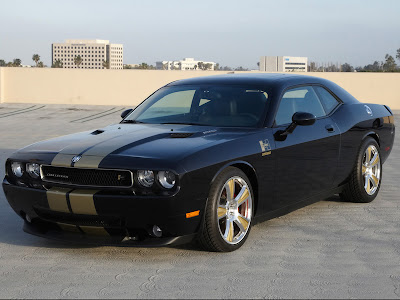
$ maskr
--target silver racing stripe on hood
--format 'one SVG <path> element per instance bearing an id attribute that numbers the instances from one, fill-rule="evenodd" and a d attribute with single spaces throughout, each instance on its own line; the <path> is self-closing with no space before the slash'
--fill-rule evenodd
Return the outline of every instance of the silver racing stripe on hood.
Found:
<path id="1" fill-rule="evenodd" d="M 113 152 L 125 146 L 134 146 L 135 143 L 139 144 L 150 139 L 157 139 L 165 137 L 169 133 L 160 133 L 160 130 L 148 130 L 137 131 L 111 136 L 108 134 L 97 136 L 88 136 L 87 140 L 86 140 L 81 143 L 75 143 L 69 147 L 65 147 L 62 151 L 55 156 L 51 164 L 54 166 L 71 166 L 81 168 L 98 168 L 101 161 L 107 156 Z M 72 160 L 76 155 L 80 155 L 81 159 L 73 164 Z"/>

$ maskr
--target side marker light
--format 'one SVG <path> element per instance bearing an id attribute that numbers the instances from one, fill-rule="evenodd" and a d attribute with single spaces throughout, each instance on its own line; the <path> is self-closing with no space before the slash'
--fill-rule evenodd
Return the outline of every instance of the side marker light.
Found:
<path id="1" fill-rule="evenodd" d="M 196 210 L 198 211 L 189 212 L 191 213 L 186 213 L 186 218 L 190 218 L 194 217 L 199 216 L 200 210 Z"/>

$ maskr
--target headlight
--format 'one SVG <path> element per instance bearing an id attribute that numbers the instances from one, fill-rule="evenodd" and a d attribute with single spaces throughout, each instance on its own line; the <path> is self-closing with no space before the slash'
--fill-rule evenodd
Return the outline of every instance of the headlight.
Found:
<path id="1" fill-rule="evenodd" d="M 40 165 L 36 163 L 29 163 L 26 165 L 26 169 L 28 173 L 31 177 L 36 178 L 40 177 Z"/>
<path id="2" fill-rule="evenodd" d="M 154 175 L 153 171 L 149 170 L 139 170 L 137 173 L 138 182 L 143 186 L 146 187 L 150 187 L 153 185 L 154 181 Z"/>
<path id="3" fill-rule="evenodd" d="M 173 172 L 169 171 L 159 171 L 158 174 L 158 180 L 159 182 L 164 188 L 169 189 L 173 188 L 176 182 L 175 175 Z"/>
<path id="4" fill-rule="evenodd" d="M 22 177 L 22 176 L 24 172 L 24 168 L 22 163 L 18 162 L 14 162 L 11 164 L 11 168 L 13 173 L 16 177 Z"/>

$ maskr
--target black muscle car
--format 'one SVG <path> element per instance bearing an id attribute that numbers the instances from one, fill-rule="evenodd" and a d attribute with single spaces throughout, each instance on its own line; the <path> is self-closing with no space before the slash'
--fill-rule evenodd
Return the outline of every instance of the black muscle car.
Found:
<path id="1" fill-rule="evenodd" d="M 175 81 L 159 89 L 133 110 L 124 111 L 121 123 L 95 130 L 61 137 L 34 144 L 15 152 L 6 162 L 6 176 L 3 182 L 3 188 L 7 199 L 14 211 L 25 220 L 24 230 L 32 234 L 67 240 L 111 244 L 150 246 L 159 246 L 189 242 L 195 239 L 211 251 L 232 251 L 242 246 L 249 234 L 251 226 L 257 222 L 281 215 L 334 194 L 339 194 L 343 200 L 363 203 L 372 201 L 378 194 L 382 179 L 382 165 L 391 152 L 395 133 L 393 114 L 388 106 L 361 103 L 339 86 L 329 81 L 315 77 L 285 74 L 230 74 Z"/>

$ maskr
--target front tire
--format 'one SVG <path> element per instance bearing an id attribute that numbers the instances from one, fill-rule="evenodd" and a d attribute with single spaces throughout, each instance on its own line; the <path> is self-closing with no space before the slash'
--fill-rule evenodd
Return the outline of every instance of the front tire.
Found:
<path id="1" fill-rule="evenodd" d="M 241 247 L 244 243 L 249 235 L 253 213 L 253 193 L 250 181 L 245 174 L 240 169 L 232 167 L 228 167 L 220 173 L 214 182 L 211 186 L 207 203 L 203 222 L 199 234 L 198 239 L 201 245 L 207 250 L 217 252 L 228 252 L 233 251 Z"/>
<path id="2" fill-rule="evenodd" d="M 382 177 L 382 167 L 380 149 L 375 139 L 369 137 L 365 139 L 360 148 L 356 164 L 350 176 L 348 183 L 344 189 L 342 194 L 340 194 L 341 198 L 346 201 L 360 203 L 369 203 L 375 199 L 380 189 Z"/>

